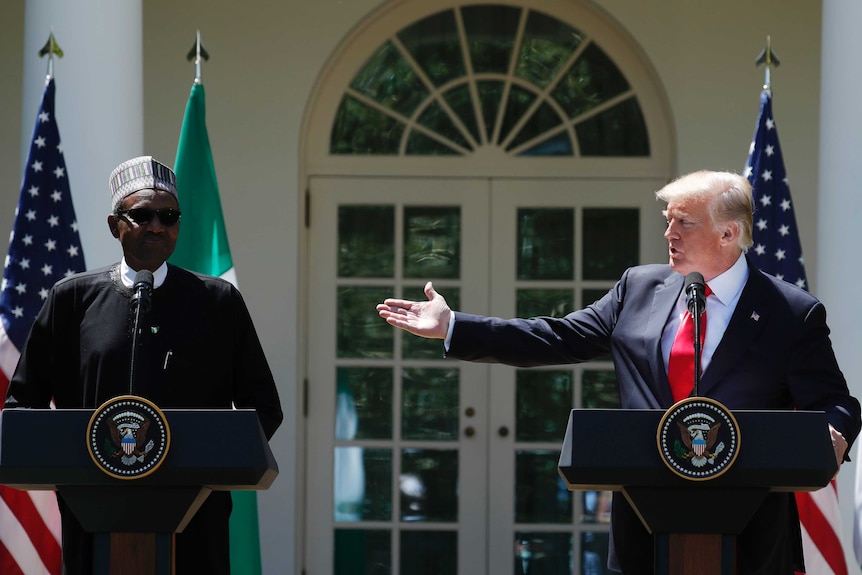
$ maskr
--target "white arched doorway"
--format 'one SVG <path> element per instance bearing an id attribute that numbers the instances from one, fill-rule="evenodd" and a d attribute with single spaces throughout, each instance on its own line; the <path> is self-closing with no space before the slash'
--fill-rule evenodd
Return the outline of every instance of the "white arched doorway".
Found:
<path id="1" fill-rule="evenodd" d="M 304 443 L 304 566 L 308 574 L 435 573 L 602 573 L 607 545 L 606 494 L 565 492 L 555 469 L 569 408 L 577 406 L 613 407 L 616 400 L 614 373 L 609 361 L 530 371 L 446 361 L 440 344 L 397 333 L 376 317 L 374 305 L 389 294 L 417 299 L 428 278 L 456 309 L 500 316 L 562 314 L 603 294 L 628 265 L 664 259 L 663 221 L 652 193 L 673 175 L 673 128 L 664 96 L 650 64 L 629 37 L 605 14 L 587 2 L 409 2 L 388 3 L 358 26 L 336 52 L 318 82 L 303 129 L 307 227 L 303 240 L 306 313 L 304 322 L 306 370 Z"/>

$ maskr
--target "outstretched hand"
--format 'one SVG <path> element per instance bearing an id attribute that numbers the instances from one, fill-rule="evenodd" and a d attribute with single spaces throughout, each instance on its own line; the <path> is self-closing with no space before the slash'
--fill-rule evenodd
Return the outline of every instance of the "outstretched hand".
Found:
<path id="1" fill-rule="evenodd" d="M 443 297 L 434 290 L 432 283 L 429 281 L 423 289 L 428 301 L 417 302 L 403 299 L 388 298 L 382 303 L 376 306 L 379 315 L 391 325 L 416 335 L 427 338 L 445 339 L 448 331 L 450 318 L 452 311 Z"/>

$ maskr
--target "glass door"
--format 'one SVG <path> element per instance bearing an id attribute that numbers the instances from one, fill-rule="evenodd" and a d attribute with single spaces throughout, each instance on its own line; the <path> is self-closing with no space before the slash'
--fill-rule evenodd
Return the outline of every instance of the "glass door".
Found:
<path id="1" fill-rule="evenodd" d="M 311 181 L 308 372 L 306 475 L 307 574 L 336 575 L 430 575 L 486 572 L 488 367 L 443 359 L 443 341 L 421 339 L 390 327 L 377 316 L 374 306 L 388 296 L 422 299 L 424 283 L 430 279 L 452 306 L 488 312 L 488 180 L 356 179 L 321 178 Z"/>

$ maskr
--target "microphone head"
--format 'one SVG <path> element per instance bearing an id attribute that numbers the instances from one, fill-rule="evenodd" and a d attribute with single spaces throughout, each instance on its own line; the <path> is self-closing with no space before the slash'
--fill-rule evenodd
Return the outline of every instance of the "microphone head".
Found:
<path id="1" fill-rule="evenodd" d="M 705 283 L 704 276 L 700 272 L 691 272 L 685 276 L 684 290 L 687 294 L 693 285 L 699 286 L 701 289 L 705 289 Z"/>
<path id="2" fill-rule="evenodd" d="M 154 277 L 151 271 L 145 270 L 141 270 L 136 273 L 134 280 L 134 285 L 136 289 L 139 286 L 147 286 L 148 288 L 152 288 L 154 281 Z"/>
<path id="3" fill-rule="evenodd" d="M 685 276 L 684 292 L 687 296 L 687 308 L 693 316 L 698 308 L 702 314 L 705 308 L 705 281 L 702 274 L 698 272 L 691 272 Z"/>
<path id="4" fill-rule="evenodd" d="M 133 292 L 130 299 L 130 311 L 145 313 L 149 311 L 151 306 L 150 297 L 153 289 L 154 279 L 152 272 L 145 270 L 141 270 L 136 273 L 134 281 Z"/>

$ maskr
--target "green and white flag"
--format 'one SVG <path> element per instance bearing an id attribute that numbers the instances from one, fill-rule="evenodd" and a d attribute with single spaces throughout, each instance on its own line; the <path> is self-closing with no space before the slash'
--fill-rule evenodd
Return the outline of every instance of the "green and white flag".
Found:
<path id="1" fill-rule="evenodd" d="M 174 165 L 182 217 L 181 230 L 170 263 L 190 270 L 226 279 L 236 286 L 237 282 L 224 223 L 217 181 L 205 120 L 205 93 L 203 84 L 194 83 L 185 112 Z M 255 491 L 233 491 L 233 509 L 230 522 L 231 575 L 261 575 L 261 567 L 257 500 Z"/>

